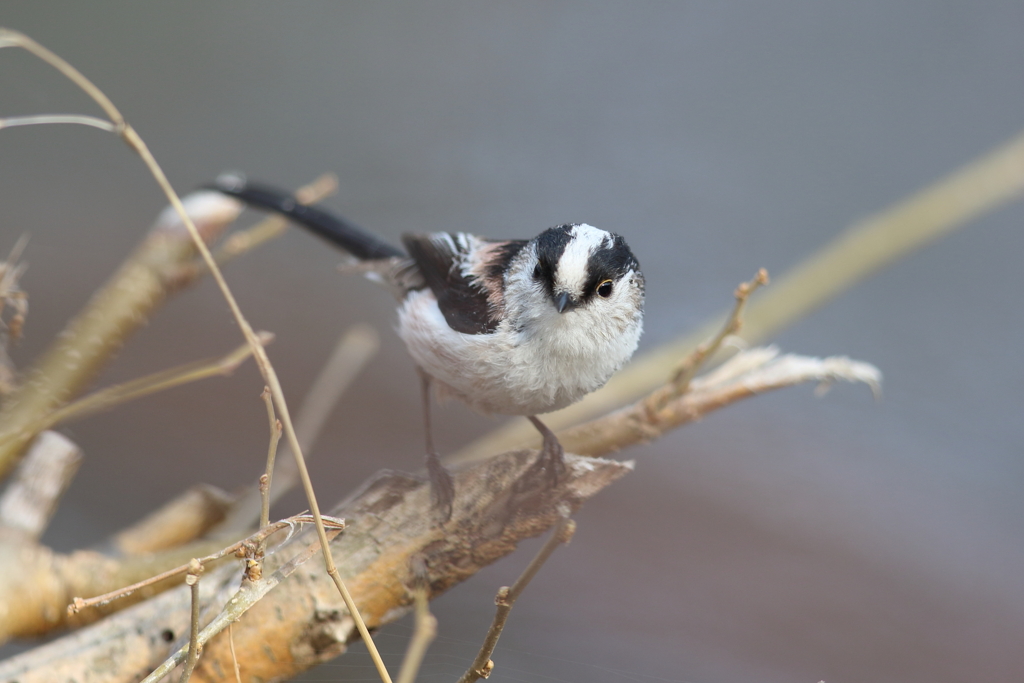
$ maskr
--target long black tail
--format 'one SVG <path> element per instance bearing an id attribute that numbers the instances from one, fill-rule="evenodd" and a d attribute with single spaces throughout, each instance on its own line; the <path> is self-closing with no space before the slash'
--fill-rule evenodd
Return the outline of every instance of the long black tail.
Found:
<path id="1" fill-rule="evenodd" d="M 290 193 L 271 186 L 249 181 L 237 175 L 222 175 L 206 187 L 236 198 L 246 204 L 276 212 L 296 222 L 336 246 L 341 248 L 360 260 L 376 260 L 407 256 L 404 252 L 370 233 L 341 218 L 316 207 L 299 204 Z"/>

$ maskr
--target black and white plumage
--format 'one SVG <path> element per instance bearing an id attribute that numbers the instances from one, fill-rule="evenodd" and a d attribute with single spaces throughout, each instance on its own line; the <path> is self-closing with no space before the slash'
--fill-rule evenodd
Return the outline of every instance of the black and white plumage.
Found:
<path id="1" fill-rule="evenodd" d="M 483 413 L 529 416 L 545 438 L 544 462 L 555 478 L 561 464 L 561 448 L 554 436 L 535 416 L 568 406 L 600 387 L 632 356 L 642 331 L 644 279 L 634 255 L 620 236 L 585 224 L 567 224 L 547 229 L 531 240 L 496 241 L 465 233 L 406 234 L 401 239 L 409 255 L 340 218 L 317 208 L 298 205 L 286 192 L 225 175 L 211 187 L 249 204 L 281 213 L 347 251 L 360 262 L 359 268 L 389 284 L 399 297 L 398 332 L 419 367 L 442 394 L 454 396 Z M 451 485 L 430 444 L 428 417 L 428 463 L 437 502 L 451 513 Z"/>

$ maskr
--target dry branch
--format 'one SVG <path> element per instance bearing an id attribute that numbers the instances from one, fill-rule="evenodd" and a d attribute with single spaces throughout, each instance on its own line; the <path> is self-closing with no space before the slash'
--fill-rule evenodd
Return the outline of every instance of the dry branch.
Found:
<path id="1" fill-rule="evenodd" d="M 23 432 L 37 433 L 71 420 L 81 419 L 148 395 L 189 383 L 214 377 L 231 375 L 252 353 L 247 343 L 220 358 L 192 362 L 98 390 L 40 416 L 33 422 L 23 424 Z M 272 334 L 262 331 L 257 334 L 262 344 L 268 344 L 274 339 Z M 0 436 L 0 449 L 8 444 Z"/>
<path id="2" fill-rule="evenodd" d="M 416 584 L 410 588 L 413 596 L 415 617 L 413 633 L 406 650 L 402 665 L 395 683 L 414 683 L 427 650 L 437 633 L 437 620 L 429 611 L 429 597 L 427 592 L 425 567 L 423 563 L 416 561 L 414 565 Z"/>
<path id="3" fill-rule="evenodd" d="M 423 563 L 425 584 L 432 598 L 513 551 L 519 542 L 542 533 L 563 518 L 562 505 L 575 512 L 591 496 L 632 469 L 631 463 L 567 456 L 567 473 L 556 489 L 550 489 L 545 472 L 535 468 L 536 452 L 522 451 L 503 455 L 456 473 L 457 492 L 452 518 L 443 528 L 432 523 L 429 486 L 406 475 L 382 473 L 332 513 L 351 520 L 344 534 L 331 543 L 334 554 L 369 627 L 375 628 L 394 620 L 409 610 L 413 599 L 408 587 L 415 585 L 414 561 Z M 137 680 L 139 673 L 152 670 L 180 645 L 179 639 L 188 632 L 189 608 L 188 589 L 178 588 L 121 612 L 93 626 L 0 664 L 0 679 L 29 683 L 73 678 L 94 683 Z M 358 635 L 341 599 L 319 563 L 307 563 L 257 604 L 232 627 L 234 646 L 244 681 L 287 677 L 337 655 Z M 231 648 L 225 633 L 206 644 L 192 681 L 222 681 L 234 676 Z M 218 610 L 238 584 L 239 569 L 223 569 L 206 574 L 200 584 L 203 604 Z M 274 570 L 310 544 L 310 533 L 302 533 L 267 558 L 267 572 Z M 171 633 L 171 644 L 160 637 Z"/>
<path id="4" fill-rule="evenodd" d="M 648 442 L 675 428 L 699 419 L 708 413 L 740 400 L 773 390 L 810 382 L 828 385 L 837 381 L 866 383 L 876 395 L 880 392 L 881 372 L 872 365 L 843 357 L 815 358 L 790 354 L 779 356 L 776 347 L 764 347 L 742 352 L 711 373 L 691 380 L 688 393 L 665 402 L 661 388 L 630 406 L 598 419 L 567 430 L 559 438 L 566 449 L 584 455 L 601 456 L 635 444 Z"/>
<path id="5" fill-rule="evenodd" d="M 235 592 L 230 584 L 225 584 L 223 594 L 227 601 L 223 608 L 205 628 L 197 634 L 190 634 L 188 648 L 194 642 L 202 646 L 215 636 L 226 630 L 231 656 L 231 662 L 237 678 L 240 674 L 238 662 L 234 647 L 232 626 L 248 610 L 293 573 L 295 569 L 321 550 L 318 538 L 314 543 L 297 553 L 268 577 L 250 582 L 246 580 L 247 576 L 244 572 L 241 588 Z M 143 679 L 142 683 L 155 683 L 159 681 L 177 666 L 186 661 L 188 650 L 183 646 Z M 195 606 L 201 603 L 201 596 L 196 596 L 197 591 L 191 590 L 190 600 L 192 620 L 195 624 Z M 340 531 L 332 530 L 326 532 L 325 536 L 329 541 L 334 539 Z M 224 575 L 230 578 L 230 572 Z"/>
<path id="6" fill-rule="evenodd" d="M 45 431 L 35 440 L 0 499 L 0 527 L 20 532 L 25 540 L 38 540 L 45 530 L 64 491 L 73 478 L 81 462 L 82 454 L 77 445 L 56 432 Z"/>

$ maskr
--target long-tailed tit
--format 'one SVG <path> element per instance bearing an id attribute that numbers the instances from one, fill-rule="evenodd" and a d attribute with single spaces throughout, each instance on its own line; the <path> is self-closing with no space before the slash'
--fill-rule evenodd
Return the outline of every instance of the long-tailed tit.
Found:
<path id="1" fill-rule="evenodd" d="M 435 505 L 449 518 L 455 491 L 450 476 L 440 463 L 432 443 L 429 412 L 429 387 L 432 382 L 440 394 L 455 396 L 480 412 L 527 416 L 544 437 L 539 462 L 555 480 L 563 467 L 562 448 L 554 434 L 535 416 L 568 406 L 600 387 L 632 356 L 642 331 L 644 282 L 638 263 L 621 236 L 584 224 L 565 224 L 545 230 L 531 240 L 493 240 L 466 233 L 406 234 L 401 238 L 407 253 L 319 208 L 298 204 L 287 192 L 232 176 L 222 176 L 211 187 L 248 204 L 281 213 L 351 254 L 358 262 L 358 269 L 391 286 L 400 300 L 397 330 L 423 375 L 428 468 Z"/>

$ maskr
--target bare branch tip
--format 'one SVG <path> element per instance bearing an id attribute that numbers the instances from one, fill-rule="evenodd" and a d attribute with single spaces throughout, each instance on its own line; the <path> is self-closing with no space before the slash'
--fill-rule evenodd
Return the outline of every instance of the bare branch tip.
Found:
<path id="1" fill-rule="evenodd" d="M 297 190 L 295 194 L 298 201 L 304 204 L 313 203 L 333 194 L 337 192 L 339 184 L 337 175 L 331 172 L 328 172 L 316 178 L 313 182 L 306 186 Z"/>
<path id="2" fill-rule="evenodd" d="M 38 125 L 68 124 L 81 125 L 100 129 L 109 132 L 116 132 L 115 125 L 106 120 L 84 115 L 44 114 L 16 117 L 0 118 L 0 129 L 14 127 Z"/>
<path id="3" fill-rule="evenodd" d="M 17 31 L 3 27 L 0 27 L 0 48 L 6 47 L 19 46 L 27 37 L 23 34 Z"/>
<path id="4" fill-rule="evenodd" d="M 563 544 L 568 544 L 571 540 L 576 530 L 577 526 L 575 521 L 571 519 L 568 519 L 559 531 L 559 542 Z"/>
<path id="5" fill-rule="evenodd" d="M 87 605 L 84 599 L 76 596 L 72 601 L 67 607 L 67 612 L 68 616 L 73 616 L 71 615 L 77 614 Z"/>
<path id="6" fill-rule="evenodd" d="M 327 516 L 322 516 L 321 518 L 326 528 L 339 529 L 346 529 L 346 520 L 342 518 Z"/>
<path id="7" fill-rule="evenodd" d="M 740 284 L 735 291 L 734 296 L 739 302 L 743 302 L 759 288 L 768 284 L 770 280 L 768 272 L 765 268 L 761 268 L 752 280 Z"/>

